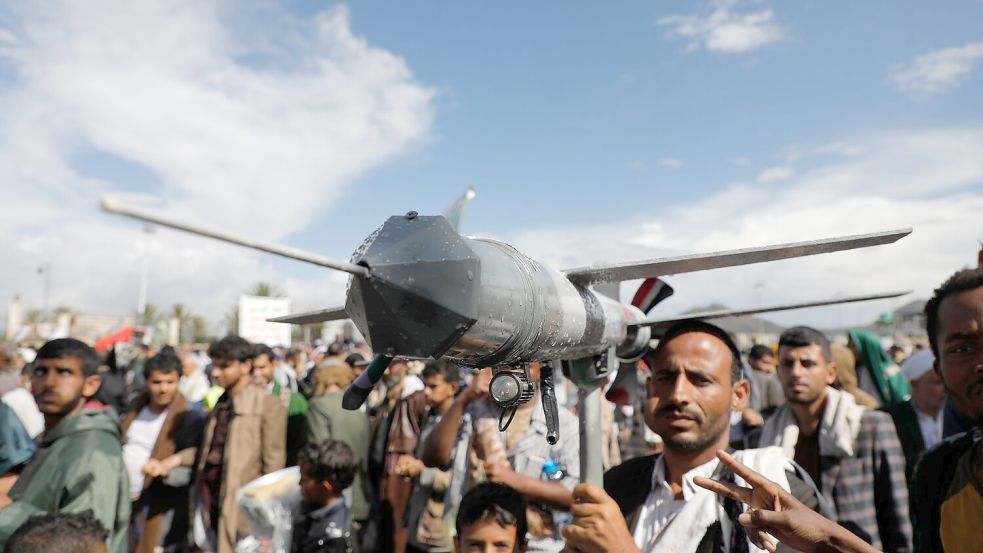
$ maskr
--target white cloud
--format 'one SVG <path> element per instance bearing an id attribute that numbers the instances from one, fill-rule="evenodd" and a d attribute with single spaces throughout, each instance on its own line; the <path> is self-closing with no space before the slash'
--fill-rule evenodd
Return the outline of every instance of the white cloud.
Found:
<path id="1" fill-rule="evenodd" d="M 661 167 L 669 169 L 677 169 L 682 167 L 683 163 L 681 160 L 673 158 L 661 158 L 658 163 Z"/>
<path id="2" fill-rule="evenodd" d="M 793 176 L 795 172 L 789 167 L 781 166 L 779 167 L 770 167 L 761 172 L 758 176 L 756 180 L 761 183 L 769 183 L 787 180 Z"/>
<path id="3" fill-rule="evenodd" d="M 710 51 L 731 54 L 749 52 L 784 37 L 784 31 L 774 20 L 774 15 L 771 9 L 751 12 L 735 10 L 739 0 L 713 0 L 708 8 L 698 15 L 671 15 L 658 19 L 658 24 L 669 28 L 669 36 L 680 37 L 688 40 L 690 49 L 704 48 Z"/>
<path id="4" fill-rule="evenodd" d="M 977 61 L 983 58 L 983 42 L 976 42 L 957 47 L 940 50 L 921 55 L 909 63 L 893 72 L 891 78 L 894 85 L 901 91 L 919 94 L 928 94 L 941 92 L 953 87 L 968 75 Z"/>
<path id="5" fill-rule="evenodd" d="M 433 90 L 416 80 L 404 61 L 353 33 L 346 7 L 331 8 L 301 22 L 272 5 L 242 10 L 237 3 L 199 2 L 172 4 L 143 0 L 89 2 L 84 5 L 66 0 L 52 4 L 9 3 L 0 9 L 0 20 L 9 24 L 0 38 L 0 69 L 14 78 L 0 94 L 0 193 L 4 198 L 4 216 L 0 218 L 0 256 L 7 261 L 0 282 L 0 298 L 22 292 L 30 304 L 41 293 L 32 267 L 53 260 L 52 304 L 66 303 L 77 309 L 129 312 L 134 304 L 144 238 L 135 224 L 97 212 L 97 198 L 104 193 L 132 192 L 136 183 L 114 182 L 84 159 L 91 152 L 140 167 L 156 181 L 136 187 L 141 193 L 160 198 L 160 208 L 184 218 L 270 240 L 281 239 L 307 226 L 324 208 L 336 201 L 354 178 L 427 142 L 433 120 Z M 165 306 L 180 300 L 213 317 L 231 305 L 239 293 L 257 280 L 283 281 L 268 259 L 236 248 L 163 231 L 152 240 L 151 301 Z M 288 280 L 284 287 L 303 305 L 322 295 L 337 276 L 320 276 L 307 282 Z"/>
<path id="6" fill-rule="evenodd" d="M 983 128 L 946 128 L 867 135 L 850 140 L 865 153 L 844 157 L 828 157 L 813 168 L 781 182 L 731 186 L 714 195 L 688 203 L 663 206 L 664 210 L 625 222 L 572 228 L 530 228 L 510 238 L 519 249 L 558 268 L 579 266 L 601 261 L 618 261 L 705 252 L 909 227 L 915 232 L 895 244 L 869 249 L 669 277 L 678 293 L 665 305 L 666 313 L 677 313 L 692 307 L 718 302 L 734 307 L 749 307 L 763 302 L 775 303 L 904 289 L 914 289 L 915 295 L 895 300 L 777 314 L 771 318 L 786 323 L 805 322 L 819 326 L 870 322 L 877 314 L 916 297 L 925 297 L 952 272 L 974 262 L 983 232 Z M 754 290 L 757 282 L 767 283 L 762 290 Z"/>

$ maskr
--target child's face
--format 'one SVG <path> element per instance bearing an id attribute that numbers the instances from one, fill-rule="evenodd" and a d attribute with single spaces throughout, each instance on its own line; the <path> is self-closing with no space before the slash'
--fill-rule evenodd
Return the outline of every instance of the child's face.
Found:
<path id="1" fill-rule="evenodd" d="M 459 553 L 520 553 L 526 550 L 524 545 L 520 546 L 517 537 L 517 528 L 513 526 L 503 526 L 493 519 L 481 520 L 462 528 L 460 533 L 455 539 L 455 550 Z"/>
<path id="2" fill-rule="evenodd" d="M 331 498 L 327 488 L 329 487 L 326 483 L 311 476 L 308 465 L 302 463 L 300 466 L 300 472 L 301 476 L 299 485 L 304 500 L 313 503 L 322 504 Z"/>

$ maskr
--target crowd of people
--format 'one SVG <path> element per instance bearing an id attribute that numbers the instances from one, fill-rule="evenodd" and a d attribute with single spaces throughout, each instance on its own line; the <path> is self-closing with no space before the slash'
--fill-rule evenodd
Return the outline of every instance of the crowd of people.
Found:
<path id="1" fill-rule="evenodd" d="M 617 551 L 744 552 L 785 550 L 867 552 L 951 552 L 980 550 L 974 527 L 983 517 L 983 269 L 959 271 L 939 287 L 926 306 L 928 348 L 885 350 L 878 335 L 855 329 L 841 346 L 813 327 L 786 328 L 777 341 L 741 352 L 728 332 L 703 320 L 684 321 L 667 329 L 643 361 L 637 405 L 602 405 L 604 487 L 580 483 L 579 422 L 560 385 L 559 440 L 550 444 L 539 392 L 516 409 L 503 432 L 500 410 L 488 395 L 492 369 L 463 369 L 446 360 L 424 361 L 395 358 L 361 410 L 344 410 L 341 396 L 373 358 L 366 346 L 347 343 L 279 348 L 228 335 L 201 349 L 137 346 L 135 356 L 98 353 L 80 340 L 60 337 L 34 350 L 10 347 L 0 350 L 0 543 L 4 552 L 68 551 L 121 553 L 270 551 L 277 547 L 242 508 L 240 489 L 260 478 L 296 465 L 298 506 L 289 506 L 291 537 L 282 552 L 310 552 Z M 540 365 L 528 364 L 530 379 L 538 382 Z"/>

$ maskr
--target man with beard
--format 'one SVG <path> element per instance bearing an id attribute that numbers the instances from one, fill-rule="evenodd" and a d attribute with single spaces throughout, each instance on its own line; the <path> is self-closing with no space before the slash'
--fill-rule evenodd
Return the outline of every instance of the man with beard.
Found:
<path id="1" fill-rule="evenodd" d="M 857 405 L 852 395 L 832 388 L 837 373 L 829 342 L 823 334 L 809 327 L 794 327 L 785 331 L 779 339 L 778 372 L 788 403 L 778 409 L 762 430 L 759 445 L 781 447 L 787 456 L 806 469 L 824 496 L 835 505 L 837 522 L 877 548 L 893 552 L 911 551 L 912 528 L 909 516 L 907 483 L 905 476 L 905 457 L 894 425 L 889 415 Z"/>
<path id="2" fill-rule="evenodd" d="M 564 530 L 568 551 L 588 553 L 600 551 L 649 552 L 660 550 L 684 552 L 738 551 L 759 552 L 773 544 L 769 535 L 753 532 L 747 535 L 737 519 L 744 509 L 736 500 L 719 500 L 715 494 L 694 484 L 695 477 L 709 477 L 726 482 L 744 484 L 730 469 L 721 465 L 715 453 L 728 447 L 730 419 L 741 414 L 747 402 L 750 386 L 743 376 L 739 351 L 725 331 L 703 321 L 686 321 L 669 328 L 648 360 L 651 372 L 646 384 L 645 424 L 664 439 L 664 453 L 632 459 L 606 472 L 603 491 L 589 484 L 580 484 L 574 489 L 573 524 Z M 736 452 L 734 457 L 778 484 L 812 509 L 819 505 L 818 493 L 799 467 L 784 457 L 777 447 Z"/>
<path id="3" fill-rule="evenodd" d="M 979 524 L 983 517 L 983 446 L 980 439 L 980 431 L 983 427 L 983 268 L 958 271 L 938 288 L 925 307 L 927 331 L 932 351 L 936 358 L 934 369 L 942 380 L 950 399 L 960 414 L 974 426 L 974 430 L 949 438 L 923 454 L 916 468 L 912 486 L 916 551 L 933 553 L 980 550 Z"/>
<path id="4" fill-rule="evenodd" d="M 208 352 L 213 364 L 212 375 L 217 385 L 225 388 L 211 413 L 196 464 L 197 469 L 192 491 L 194 497 L 194 534 L 196 545 L 203 550 L 221 553 L 232 553 L 240 536 L 249 534 L 247 518 L 241 516 L 235 493 L 241 486 L 259 477 L 284 467 L 286 439 L 286 410 L 280 400 L 267 393 L 265 389 L 255 384 L 252 375 L 253 346 L 239 336 L 228 336 L 210 345 Z"/>
<path id="5" fill-rule="evenodd" d="M 120 446 L 120 429 L 115 412 L 98 403 L 89 401 L 96 393 L 102 383 L 98 372 L 99 358 L 92 348 L 74 338 L 50 340 L 39 350 L 31 378 L 32 392 L 45 420 L 45 430 L 41 436 L 38 450 L 6 497 L 0 498 L 0 526 L 0 545 L 4 544 L 15 530 L 33 515 L 43 513 L 79 513 L 90 510 L 100 524 L 109 531 L 107 542 L 109 553 L 125 553 L 128 549 L 127 532 L 130 516 L 129 484 Z"/>

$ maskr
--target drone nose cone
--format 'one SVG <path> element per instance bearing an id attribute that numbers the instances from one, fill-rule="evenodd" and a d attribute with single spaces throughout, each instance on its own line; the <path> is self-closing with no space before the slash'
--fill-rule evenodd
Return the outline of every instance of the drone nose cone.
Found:
<path id="1" fill-rule="evenodd" d="M 352 279 L 346 310 L 376 352 L 416 357 L 438 357 L 459 339 L 477 320 L 478 287 L 480 282 L 480 260 L 463 239 L 442 216 L 421 216 L 413 215 L 390 217 L 355 253 L 351 262 L 370 267 L 370 276 L 357 276 Z"/>

